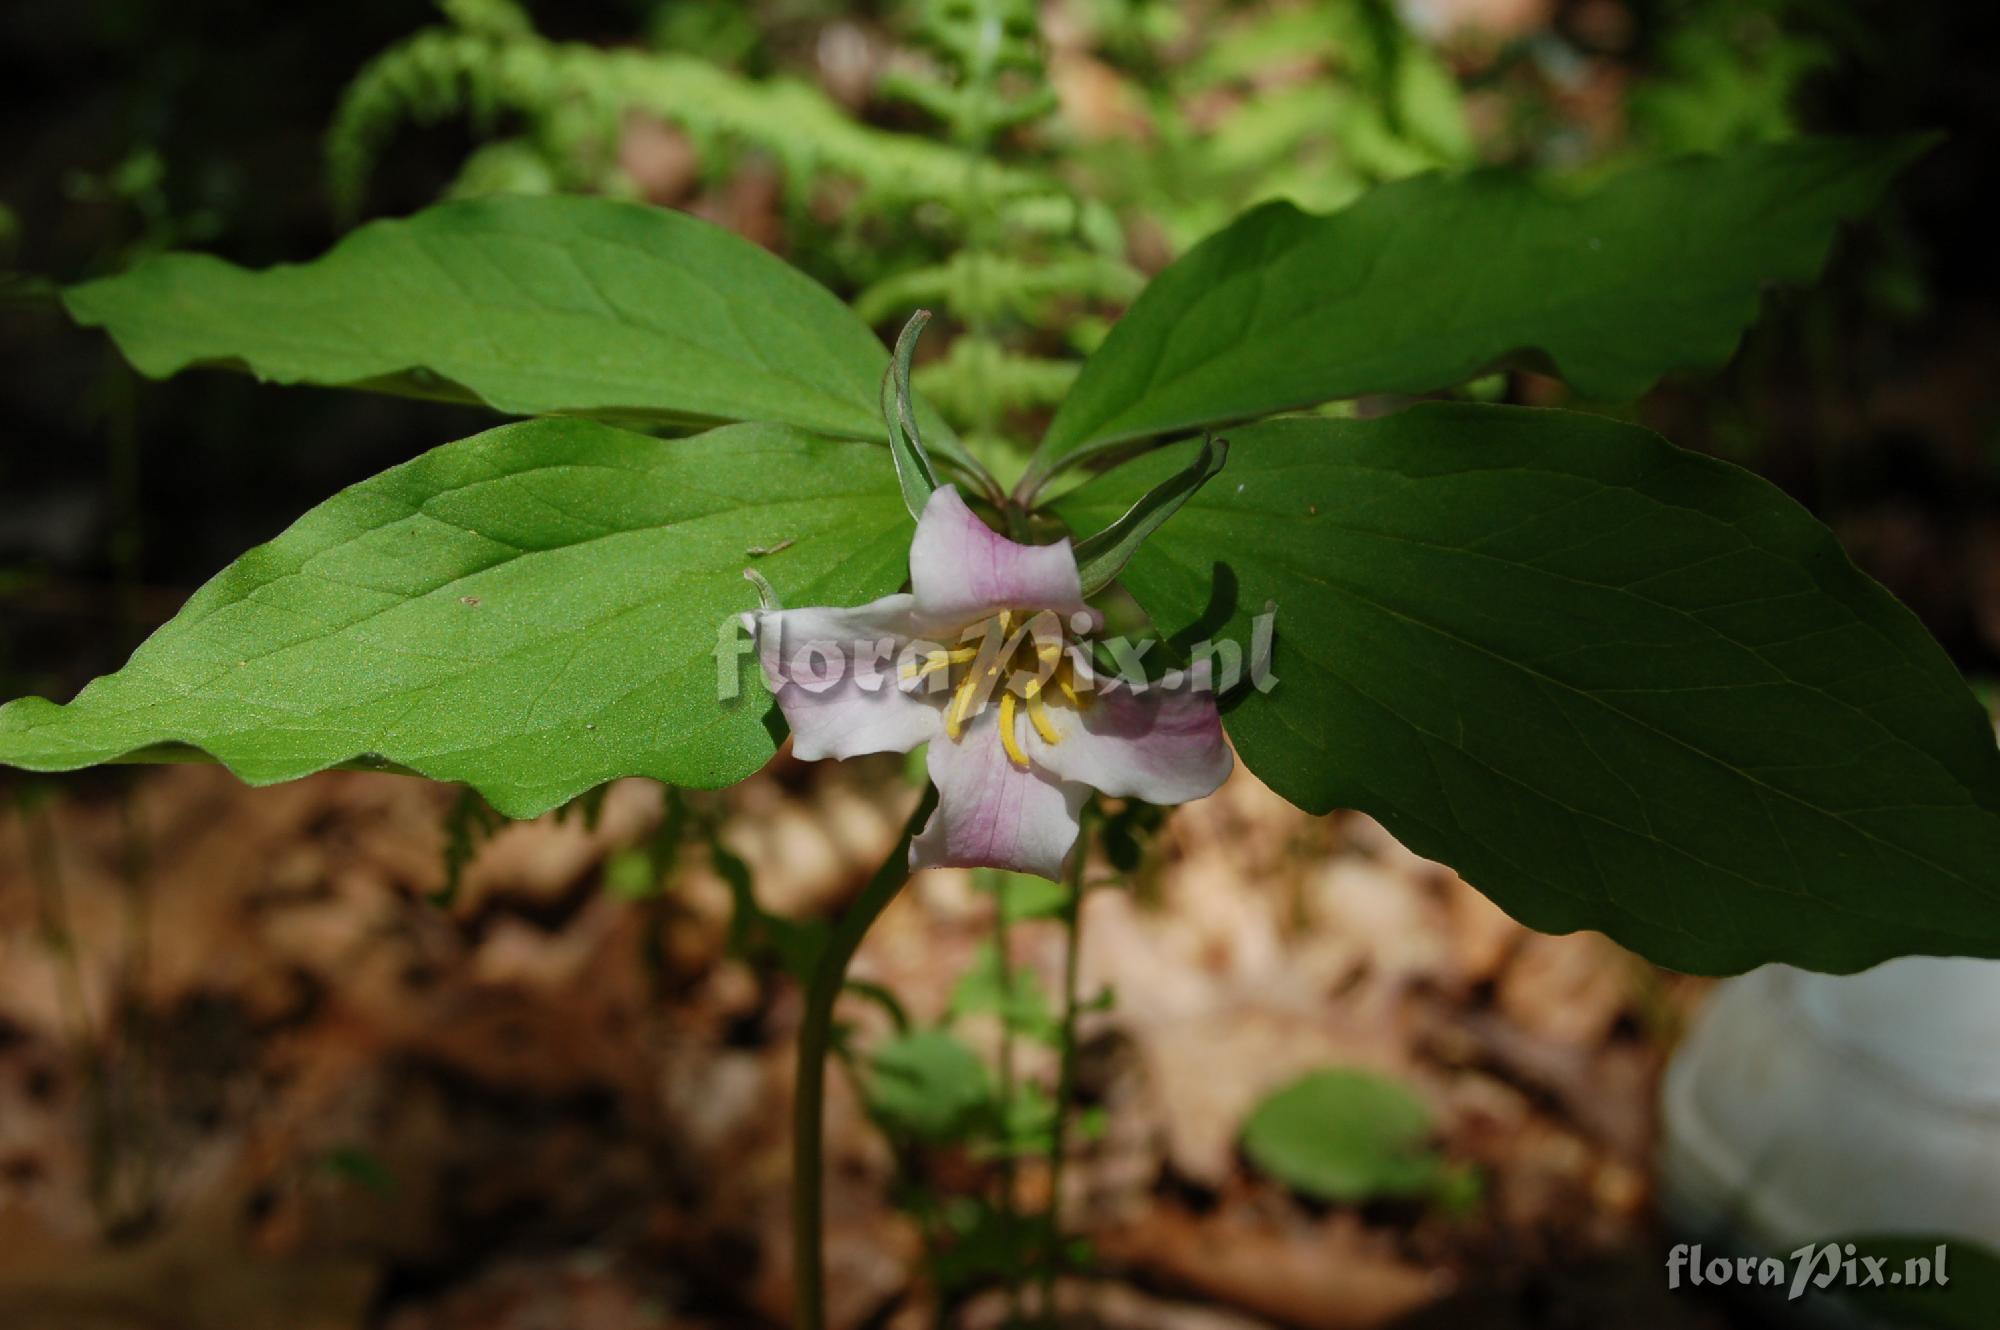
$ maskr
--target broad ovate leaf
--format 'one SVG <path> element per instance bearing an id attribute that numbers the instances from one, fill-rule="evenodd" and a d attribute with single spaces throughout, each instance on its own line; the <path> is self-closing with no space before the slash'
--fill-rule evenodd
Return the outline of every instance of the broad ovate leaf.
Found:
<path id="1" fill-rule="evenodd" d="M 1382 1197 L 1418 1196 L 1437 1190 L 1448 1175 L 1447 1162 L 1428 1144 L 1434 1126 L 1429 1108 L 1411 1088 L 1390 1078 L 1359 1069 L 1327 1068 L 1295 1078 L 1261 1100 L 1243 1125 L 1243 1151 L 1258 1168 L 1306 1195 L 1334 1203 L 1359 1203 Z"/>
<path id="2" fill-rule="evenodd" d="M 1989 721 L 1944 654 L 1907 610 L 1851 564 L 1829 532 L 1771 485 L 1731 465 L 1680 450 L 1642 428 L 1577 413 L 1432 403 L 1372 421 L 1280 420 L 1234 430 L 1229 471 L 1195 497 L 1128 564 L 1121 581 L 1181 647 L 1226 638 L 1252 645 L 1252 617 L 1275 602 L 1275 647 L 1267 689 L 1244 684 L 1224 718 L 1243 761 L 1287 799 L 1314 812 L 1347 806 L 1373 814 L 1415 851 L 1451 865 L 1524 923 L 1550 933 L 1596 928 L 1668 967 L 1721 974 L 1773 961 L 1846 972 L 1906 953 L 2000 955 L 2000 758 Z M 1058 505 L 1073 529 L 1097 528 L 1194 456 L 1181 444 L 1113 470 Z"/>
<path id="3" fill-rule="evenodd" d="M 1263 205 L 1197 246 L 1152 282 L 1088 362 L 1052 423 L 1030 469 L 1031 486 L 1061 466 L 1131 440 L 1367 393 L 1419 393 L 1451 387 L 1512 359 L 1548 369 L 1593 398 L 1632 398 L 1667 371 L 1722 364 L 1758 311 L 1760 292 L 1773 281 L 1804 281 L 1818 273 L 1839 220 L 1864 212 L 1923 140 L 1826 140 L 1760 146 L 1723 156 L 1683 158 L 1626 172 L 1585 193 L 1563 192 L 1513 171 L 1427 176 L 1383 185 L 1340 212 L 1318 217 L 1281 202 Z"/>
<path id="4" fill-rule="evenodd" d="M 511 415 L 582 414 L 687 425 L 752 420 L 780 422 L 838 437 L 882 439 L 878 387 L 889 358 L 880 341 L 840 300 L 807 276 L 739 236 L 683 213 L 602 198 L 501 196 L 447 203 L 410 217 L 363 225 L 314 262 L 250 272 L 207 255 L 169 254 L 147 259 L 128 272 L 69 289 L 63 299 L 78 323 L 105 328 L 136 367 L 155 378 L 203 364 L 242 368 L 269 382 L 355 387 L 484 403 Z M 921 419 L 934 445 L 949 433 L 927 410 Z"/>
<path id="5" fill-rule="evenodd" d="M 685 786 L 719 787 L 747 776 L 772 755 L 783 730 L 750 655 L 717 664 L 718 634 L 758 598 L 742 571 L 753 566 L 794 603 L 856 604 L 894 590 L 904 579 L 911 526 L 879 447 L 824 441 L 778 425 L 738 425 L 668 442 L 584 420 L 546 419 L 509 425 L 440 448 L 340 493 L 211 580 L 115 674 L 96 680 L 66 707 L 33 697 L 0 708 L 0 763 L 46 771 L 76 769 L 165 743 L 201 748 L 255 785 L 284 780 L 364 757 L 477 787 L 503 813 L 529 817 L 615 776 L 642 775 Z M 723 699 L 722 673 L 741 682 L 737 697 Z"/>

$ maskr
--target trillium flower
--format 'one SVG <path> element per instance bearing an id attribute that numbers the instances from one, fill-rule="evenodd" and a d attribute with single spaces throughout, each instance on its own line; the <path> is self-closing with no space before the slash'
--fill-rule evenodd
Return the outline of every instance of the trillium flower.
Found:
<path id="1" fill-rule="evenodd" d="M 911 867 L 994 867 L 1057 877 L 1078 833 L 1079 813 L 1091 790 L 1165 805 L 1202 798 L 1223 783 L 1233 765 L 1205 668 L 1142 687 L 1113 679 L 1100 686 L 1091 671 L 1087 642 L 1102 618 L 1085 603 L 1077 561 L 1069 540 L 1031 547 L 1006 539 L 982 523 L 950 485 L 942 485 L 924 503 L 910 551 L 910 591 L 859 606 L 765 610 L 743 616 L 756 635 L 761 666 L 794 735 L 794 754 L 806 761 L 910 750 L 928 742 L 928 772 L 940 795 L 937 809 L 911 846 Z"/>

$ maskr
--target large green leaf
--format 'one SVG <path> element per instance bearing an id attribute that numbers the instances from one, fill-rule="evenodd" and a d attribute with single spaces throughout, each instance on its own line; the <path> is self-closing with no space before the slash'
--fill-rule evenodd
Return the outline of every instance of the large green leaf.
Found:
<path id="1" fill-rule="evenodd" d="M 347 386 L 483 402 L 511 414 L 595 414 L 631 420 L 702 424 L 750 419 L 782 422 L 841 437 L 883 439 L 878 392 L 889 354 L 866 325 L 825 288 L 748 241 L 686 214 L 598 198 L 512 196 L 449 203 L 410 217 L 362 226 L 315 262 L 251 272 L 204 255 L 172 254 L 152 258 L 126 273 L 70 289 L 64 301 L 80 324 L 105 327 L 140 371 L 160 378 L 194 365 L 225 365 L 277 382 Z M 951 455 L 948 429 L 925 413 L 924 430 Z"/>
<path id="2" fill-rule="evenodd" d="M 1555 371 L 1590 397 L 1634 397 L 1667 370 L 1720 365 L 1757 312 L 1761 288 L 1773 280 L 1809 280 L 1821 265 L 1838 220 L 1864 210 L 1922 142 L 1902 141 L 1805 141 L 1670 162 L 1628 172 L 1586 195 L 1562 194 L 1512 171 L 1426 176 L 1382 186 L 1341 212 L 1315 217 L 1280 201 L 1257 208 L 1195 248 L 1155 279 L 1086 364 L 1035 457 L 1033 476 L 1125 441 L 1365 393 L 1418 393 L 1450 387 L 1517 356 Z"/>
<path id="3" fill-rule="evenodd" d="M 1279 420 L 1235 431 L 1229 470 L 1187 504 L 1128 566 L 1123 581 L 1163 630 L 1185 645 L 1224 636 L 1251 643 L 1249 617 L 1276 601 L 1275 688 L 1246 687 L 1225 719 L 1242 759 L 1280 794 L 1313 811 L 1350 806 L 1373 814 L 1416 851 L 1451 864 L 1523 922 L 1549 933 L 1598 928 L 1660 963 L 1695 972 L 1731 972 L 1773 960 L 1845 972 L 1903 953 L 2000 955 L 2000 764 L 1991 726 L 1945 656 L 1904 607 L 1853 567 L 1827 530 L 1761 479 L 1624 423 L 1573 413 L 1430 403 L 1375 421 Z M 1083 487 L 1058 507 L 1075 530 L 1096 528 L 1194 456 L 1186 444 L 1148 455 Z"/>
<path id="4" fill-rule="evenodd" d="M 583 420 L 546 419 L 506 426 L 440 448 L 339 494 L 211 580 L 115 674 L 95 681 L 66 707 L 31 697 L 0 708 L 0 762 L 40 770 L 72 770 L 165 742 L 197 746 L 255 785 L 293 778 L 364 755 L 480 789 L 503 813 L 529 817 L 610 778 L 636 773 L 687 786 L 721 786 L 750 774 L 772 754 L 780 729 L 752 661 L 742 665 L 743 696 L 718 701 L 717 634 L 732 613 L 755 607 L 758 596 L 741 571 L 754 564 L 792 604 L 851 604 L 891 591 L 904 579 L 911 528 L 886 457 L 867 444 L 822 442 L 782 426 L 738 425 L 670 443 Z"/>

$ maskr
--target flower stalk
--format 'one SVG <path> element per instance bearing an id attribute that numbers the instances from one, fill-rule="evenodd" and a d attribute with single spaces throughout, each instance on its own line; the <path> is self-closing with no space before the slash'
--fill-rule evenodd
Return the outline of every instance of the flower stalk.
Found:
<path id="1" fill-rule="evenodd" d="M 1050 1326 L 1057 1325 L 1056 1284 L 1063 1257 L 1061 1198 L 1068 1142 L 1068 1125 L 1076 1094 L 1077 1066 L 1076 1030 L 1079 1005 L 1081 910 L 1095 805 L 1093 800 L 1080 810 L 1078 835 L 1069 865 L 1062 921 L 1065 932 L 1062 1007 L 1058 1047 L 1059 1063 L 1048 1156 L 1048 1192 L 1043 1223 L 1044 1252 L 1040 1272 L 1040 1307 L 1043 1321 Z"/>
<path id="2" fill-rule="evenodd" d="M 846 971 L 865 934 L 910 878 L 909 846 L 937 803 L 936 789 L 927 789 L 891 851 L 858 897 L 842 915 L 818 958 L 805 994 L 805 1010 L 798 1041 L 793 1124 L 793 1208 L 795 1330 L 824 1330 L 826 1297 L 824 1262 L 824 1100 L 827 1056 L 831 1050 L 834 1008 L 845 985 Z"/>

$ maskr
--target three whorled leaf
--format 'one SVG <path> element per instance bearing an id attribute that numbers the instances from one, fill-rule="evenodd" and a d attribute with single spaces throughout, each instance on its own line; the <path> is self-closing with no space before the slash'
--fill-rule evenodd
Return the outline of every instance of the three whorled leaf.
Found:
<path id="1" fill-rule="evenodd" d="M 1224 716 L 1241 758 L 1281 795 L 1314 812 L 1349 806 L 1371 813 L 1414 850 L 1452 865 L 1524 923 L 1548 933 L 1597 928 L 1659 963 L 1694 972 L 1728 973 L 1773 960 L 1844 972 L 1904 953 L 2000 955 L 2000 757 L 1989 722 L 1943 653 L 1908 611 L 1851 564 L 1829 531 L 1766 482 L 1629 425 L 1577 413 L 1431 404 L 1375 421 L 1280 420 L 1234 430 L 1228 472 L 1190 501 L 1126 568 L 1122 581 L 1181 647 L 1224 637 L 1251 644 L 1250 617 L 1275 601 L 1274 688 L 1243 687 Z M 1058 505 L 1074 530 L 1095 530 L 1194 455 L 1182 444 L 1108 473 Z"/>
<path id="2" fill-rule="evenodd" d="M 1804 140 L 1635 168 L 1583 194 L 1563 192 L 1513 171 L 1429 175 L 1382 186 L 1340 212 L 1317 217 L 1280 202 L 1254 209 L 1186 254 L 1151 283 L 1087 362 L 1048 430 L 1026 477 L 1029 493 L 1059 467 L 1136 439 L 1369 393 L 1421 393 L 1451 387 L 1512 359 L 1547 368 L 1592 398 L 1634 397 L 1668 370 L 1718 367 L 1756 316 L 1767 283 L 1811 279 L 1822 263 L 1839 221 L 1863 212 L 1927 140 Z"/>
<path id="3" fill-rule="evenodd" d="M 238 366 L 272 382 L 343 386 L 481 402 L 513 415 L 584 414 L 628 421 L 699 425 L 735 421 L 776 421 L 836 437 L 882 439 L 877 387 L 890 360 L 879 338 L 835 296 L 809 277 L 741 237 L 684 213 L 598 198 L 502 196 L 443 204 L 407 218 L 363 225 L 314 262 L 251 272 L 203 254 L 167 254 L 63 294 L 78 323 L 106 329 L 137 368 L 155 378 L 198 365 Z M 933 448 L 958 456 L 950 431 L 927 408 L 918 409 Z"/>
<path id="4" fill-rule="evenodd" d="M 613 777 L 641 774 L 682 786 L 719 787 L 747 777 L 772 755 L 783 732 L 751 657 L 724 661 L 742 693 L 719 699 L 717 633 L 758 600 L 742 569 L 754 565 L 792 603 L 853 604 L 892 591 L 905 577 L 911 524 L 879 447 L 820 440 L 779 425 L 738 425 L 668 442 L 582 420 L 546 419 L 509 425 L 442 447 L 338 494 L 216 576 L 118 672 L 94 682 L 66 707 L 33 697 L 0 707 L 0 763 L 47 771 L 77 769 L 168 742 L 204 749 L 254 785 L 290 779 L 366 755 L 436 778 L 468 782 L 511 817 L 533 816 Z"/>

